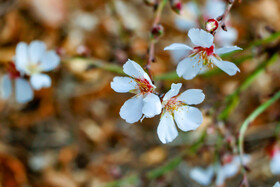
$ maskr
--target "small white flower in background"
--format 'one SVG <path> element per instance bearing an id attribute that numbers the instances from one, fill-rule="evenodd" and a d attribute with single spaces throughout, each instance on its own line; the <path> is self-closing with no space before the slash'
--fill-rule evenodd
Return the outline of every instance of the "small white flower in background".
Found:
<path id="1" fill-rule="evenodd" d="M 215 42 L 219 44 L 221 44 L 221 46 L 229 46 L 233 45 L 233 43 L 237 40 L 238 36 L 238 34 L 237 30 L 232 27 L 231 27 L 227 25 L 227 31 L 223 31 L 223 30 L 220 31 L 215 34 Z"/>
<path id="2" fill-rule="evenodd" d="M 47 72 L 52 70 L 54 69 L 59 65 L 60 59 L 54 50 L 46 51 L 46 46 L 43 42 L 39 41 L 32 41 L 29 46 L 25 43 L 21 42 L 17 45 L 16 50 L 15 60 L 16 68 L 22 74 L 30 76 L 30 82 L 32 86 L 35 90 L 38 90 L 45 87 L 46 88 L 51 86 L 51 79 L 48 75 L 44 74 L 43 73 L 43 72 Z"/>
<path id="3" fill-rule="evenodd" d="M 213 42 L 214 38 L 213 35 L 201 29 L 194 28 L 189 30 L 188 35 L 192 42 L 196 47 L 192 48 L 186 44 L 176 43 L 172 44 L 164 49 L 165 50 L 177 51 L 184 52 L 184 55 L 180 61 L 178 65 L 176 70 L 179 77 L 182 77 L 187 80 L 193 79 L 205 66 L 209 67 L 213 67 L 214 64 L 229 75 L 232 76 L 241 71 L 239 69 L 233 62 L 223 61 L 219 56 L 219 55 L 231 52 L 237 50 L 241 50 L 241 48 L 234 46 L 229 46 L 221 48 L 216 50 Z"/>
<path id="4" fill-rule="evenodd" d="M 232 156 L 230 155 L 223 158 L 223 165 L 219 164 L 216 164 L 205 169 L 198 167 L 193 168 L 190 172 L 190 178 L 191 178 L 200 184 L 204 186 L 209 186 L 211 183 L 215 175 L 216 175 L 216 180 L 215 182 L 216 186 L 221 186 L 225 184 L 226 179 L 232 177 L 237 174 L 240 169 L 241 163 L 240 165 L 240 160 L 239 156 Z M 244 154 L 243 159 L 244 164 L 245 164 L 249 163 L 250 159 L 250 155 L 245 155 Z"/>
<path id="5" fill-rule="evenodd" d="M 190 178 L 191 178 L 201 185 L 206 186 L 210 185 L 214 176 L 214 170 L 213 166 L 209 166 L 209 167 L 205 169 L 200 167 L 196 167 L 191 170 L 189 174 Z"/>
<path id="6" fill-rule="evenodd" d="M 32 100 L 34 96 L 33 91 L 28 81 L 21 76 L 20 72 L 16 70 L 15 64 L 12 62 L 8 64 L 8 69 L 7 67 L 8 73 L 9 74 L 5 74 L 2 78 L 1 83 L 1 95 L 3 99 L 7 99 L 12 96 L 13 90 L 13 82 L 14 80 L 15 88 L 15 97 L 17 102 L 20 103 L 24 103 L 28 102 Z"/>
<path id="7" fill-rule="evenodd" d="M 221 0 L 207 0 L 206 4 L 203 11 L 203 16 L 205 20 L 213 18 L 216 18 L 222 15 L 226 9 L 227 4 L 226 3 L 225 1 Z"/>
<path id="8" fill-rule="evenodd" d="M 271 156 L 270 167 L 270 171 L 271 169 L 272 174 L 276 175 L 280 175 L 280 148 L 278 146 L 274 146 L 270 156 Z"/>
<path id="9" fill-rule="evenodd" d="M 280 182 L 276 182 L 273 187 L 280 187 Z"/>
<path id="10" fill-rule="evenodd" d="M 241 167 L 241 161 L 239 156 L 236 156 L 228 155 L 223 158 L 223 165 L 217 165 L 216 184 L 218 186 L 220 186 L 224 184 L 227 178 L 230 178 L 236 175 L 239 171 Z M 249 163 L 251 158 L 250 157 L 249 155 L 243 155 L 243 162 L 245 165 Z"/>
<path id="11" fill-rule="evenodd" d="M 176 16 L 174 21 L 177 28 L 181 31 L 185 32 L 194 27 L 198 27 L 200 26 L 199 19 L 200 11 L 196 4 L 192 2 L 188 2 L 183 5 L 183 10 L 181 11 L 181 15 Z M 209 19 L 214 19 L 222 15 L 224 12 L 226 8 L 226 3 L 222 0 L 207 0 L 205 7 L 202 10 L 202 16 L 205 22 Z M 216 33 L 215 38 L 215 43 L 220 46 L 226 46 L 233 45 L 235 41 L 236 41 L 238 37 L 238 33 L 237 30 L 233 27 L 231 25 L 229 17 L 227 17 L 226 23 L 227 27 L 227 31 L 222 30 Z M 173 54 L 175 60 L 178 55 L 177 53 Z"/>
<path id="12" fill-rule="evenodd" d="M 184 4 L 183 3 L 183 7 L 181 11 L 180 15 L 176 15 L 175 20 L 175 26 L 181 31 L 186 31 L 193 27 L 199 26 L 198 19 L 199 10 L 195 3 L 191 2 L 189 2 Z"/>
<path id="13" fill-rule="evenodd" d="M 137 94 L 130 99 L 126 101 L 120 110 L 120 116 L 128 123 L 134 123 L 140 120 L 142 116 L 144 117 L 151 118 L 161 113 L 161 102 L 159 98 L 155 93 L 155 87 L 147 73 L 142 69 L 140 65 L 135 62 L 131 60 L 129 60 L 124 64 L 123 69 L 124 73 L 125 73 L 131 77 L 115 77 L 111 83 L 111 86 L 113 90 L 120 93 L 124 93 L 129 92 Z"/>
<path id="14" fill-rule="evenodd" d="M 172 84 L 170 89 L 165 95 L 162 102 L 163 112 L 160 119 L 160 122 L 157 129 L 157 133 L 159 138 L 162 143 L 168 143 L 174 140 L 178 136 L 178 132 L 175 125 L 174 118 L 177 124 L 177 125 L 181 130 L 185 132 L 187 131 L 194 130 L 201 124 L 203 119 L 202 114 L 197 108 L 187 105 L 193 105 L 200 104 L 204 100 L 205 96 L 202 92 L 202 90 L 196 89 L 189 89 L 179 95 L 179 91 L 182 85 L 181 82 L 177 84 Z"/>

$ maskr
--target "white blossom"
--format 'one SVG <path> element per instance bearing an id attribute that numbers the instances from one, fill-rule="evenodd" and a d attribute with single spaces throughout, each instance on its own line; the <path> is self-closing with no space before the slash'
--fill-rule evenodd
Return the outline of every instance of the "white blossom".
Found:
<path id="1" fill-rule="evenodd" d="M 225 61 L 222 60 L 219 55 L 237 50 L 241 50 L 241 48 L 234 46 L 229 46 L 217 49 L 215 49 L 215 45 L 213 43 L 214 38 L 212 34 L 200 29 L 193 28 L 189 30 L 188 35 L 195 47 L 193 48 L 189 46 L 184 44 L 176 43 L 172 44 L 163 50 L 179 51 L 184 54 L 179 63 L 176 70 L 179 77 L 182 77 L 187 80 L 193 79 L 204 67 L 213 67 L 214 64 L 229 75 L 232 76 L 241 71 L 239 69 L 235 64 L 231 62 Z"/>
<path id="2" fill-rule="evenodd" d="M 191 170 L 189 174 L 190 178 L 191 178 L 197 182 L 201 185 L 206 186 L 210 185 L 214 176 L 214 170 L 213 166 L 209 166 L 209 167 L 205 169 L 200 167 L 196 167 L 192 169 Z"/>
<path id="3" fill-rule="evenodd" d="M 204 186 L 209 186 L 212 182 L 212 181 L 215 175 L 216 176 L 216 180 L 215 182 L 216 186 L 221 186 L 225 184 L 226 179 L 230 178 L 234 176 L 239 172 L 241 165 L 240 157 L 238 156 L 232 156 L 228 157 L 224 164 L 217 163 L 208 167 L 205 169 L 201 167 L 196 167 L 192 169 L 191 170 L 189 174 L 190 177 L 194 180 L 200 184 Z M 250 155 L 245 155 L 244 154 L 243 159 L 244 164 L 245 164 L 249 163 L 250 159 Z"/>
<path id="4" fill-rule="evenodd" d="M 17 70 L 23 74 L 29 76 L 30 76 L 30 82 L 32 86 L 35 90 L 38 90 L 45 87 L 50 87 L 51 85 L 51 78 L 47 75 L 42 72 L 47 72 L 52 70 L 56 68 L 59 64 L 60 60 L 59 56 L 53 50 L 49 51 L 46 50 L 46 46 L 43 42 L 39 41 L 32 41 L 29 46 L 26 43 L 22 42 L 19 43 L 16 48 L 15 62 Z"/>
<path id="5" fill-rule="evenodd" d="M 131 77 L 115 77 L 111 83 L 111 86 L 113 90 L 120 93 L 124 93 L 129 92 L 137 94 L 131 98 L 124 103 L 120 110 L 120 116 L 128 123 L 134 123 L 138 121 L 143 117 L 151 118 L 161 113 L 161 102 L 159 98 L 155 93 L 155 86 L 146 72 L 142 69 L 140 65 L 135 62 L 131 60 L 129 60 L 124 64 L 123 69 L 124 73 L 125 73 Z"/>
<path id="6" fill-rule="evenodd" d="M 276 175 L 280 175 L 280 151 L 279 149 L 275 149 L 273 153 L 272 158 L 270 162 L 270 169 L 272 173 L 272 174 Z"/>
<path id="7" fill-rule="evenodd" d="M 17 71 L 14 64 L 12 63 L 10 63 L 8 67 L 8 74 L 3 75 L 1 81 L 1 95 L 3 99 L 7 99 L 11 97 L 13 93 L 13 84 L 14 82 L 15 90 L 15 98 L 18 103 L 24 103 L 28 102 L 33 99 L 34 96 L 33 91 L 28 81 L 19 74 L 21 73 Z"/>
<path id="8" fill-rule="evenodd" d="M 177 125 L 179 129 L 186 132 L 187 131 L 194 130 L 201 124 L 203 119 L 202 114 L 198 109 L 188 105 L 195 105 L 200 103 L 204 100 L 205 96 L 202 92 L 202 90 L 196 89 L 190 89 L 180 94 L 179 95 L 179 91 L 182 85 L 181 83 L 176 84 L 172 84 L 171 89 L 167 92 L 163 98 L 162 104 L 163 112 L 160 119 L 160 122 L 157 129 L 157 133 L 159 138 L 162 143 L 168 143 L 174 140 L 178 136 L 178 132 L 176 128 L 174 120 L 175 120 Z"/>
<path id="9" fill-rule="evenodd" d="M 280 182 L 276 182 L 273 187 L 280 187 Z"/>
<path id="10" fill-rule="evenodd" d="M 223 165 L 217 165 L 216 168 L 217 166 L 216 172 L 217 170 L 216 176 L 216 180 L 215 182 L 217 186 L 221 186 L 225 183 L 226 179 L 230 178 L 236 175 L 239 171 L 241 167 L 241 161 L 239 156 L 234 156 L 233 158 L 229 157 L 229 160 Z M 248 155 L 243 155 L 243 159 L 242 159 L 244 164 L 248 164 L 250 160 L 250 156 Z"/>
<path id="11" fill-rule="evenodd" d="M 183 5 L 183 10 L 182 8 L 181 14 L 175 17 L 175 24 L 178 29 L 184 32 L 194 27 L 198 27 L 200 26 L 199 21 L 200 15 L 200 11 L 196 4 L 192 2 L 188 2 Z M 202 9 L 202 16 L 205 22 L 209 19 L 214 19 L 222 15 L 224 12 L 226 8 L 226 3 L 222 0 L 207 0 L 205 5 Z M 215 42 L 220 46 L 227 46 L 231 45 L 236 41 L 238 37 L 238 33 L 236 29 L 233 27 L 231 25 L 229 17 L 226 18 L 227 31 L 222 30 L 216 33 L 215 38 Z M 176 55 L 175 53 L 174 56 Z"/>

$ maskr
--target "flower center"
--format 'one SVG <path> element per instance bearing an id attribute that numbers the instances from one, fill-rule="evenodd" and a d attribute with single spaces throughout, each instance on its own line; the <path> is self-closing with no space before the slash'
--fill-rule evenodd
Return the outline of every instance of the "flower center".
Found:
<path id="1" fill-rule="evenodd" d="M 8 64 L 7 67 L 7 71 L 11 79 L 15 79 L 19 77 L 20 77 L 20 72 L 18 71 L 17 70 L 14 63 L 12 62 Z"/>
<path id="2" fill-rule="evenodd" d="M 176 97 L 174 97 L 168 100 L 163 102 L 163 105 L 166 110 L 170 112 L 171 112 L 178 109 L 182 104 L 180 101 L 178 101 Z"/>
<path id="3" fill-rule="evenodd" d="M 26 68 L 28 74 L 32 75 L 33 74 L 40 73 L 41 71 L 39 67 L 39 64 L 35 63 L 29 63 Z"/>
<path id="4" fill-rule="evenodd" d="M 135 80 L 137 83 L 142 94 L 143 93 L 150 93 L 154 91 L 154 87 L 151 85 L 147 79 L 135 79 Z"/>
<path id="5" fill-rule="evenodd" d="M 214 46 L 212 45 L 211 47 L 207 48 L 199 46 L 198 47 L 194 47 L 194 49 L 190 56 L 191 57 L 196 57 L 194 56 L 199 55 L 199 59 L 200 58 L 198 62 L 199 64 L 202 60 L 203 65 L 211 67 L 213 67 L 211 60 L 208 57 L 212 55 L 213 55 L 217 58 L 218 54 L 217 56 L 214 52 Z"/>
<path id="6" fill-rule="evenodd" d="M 210 56 L 214 54 L 214 46 L 212 45 L 211 47 L 207 48 L 199 46 L 198 47 L 194 47 L 194 50 L 196 54 L 201 53 L 201 55 L 206 56 L 204 57 Z"/>

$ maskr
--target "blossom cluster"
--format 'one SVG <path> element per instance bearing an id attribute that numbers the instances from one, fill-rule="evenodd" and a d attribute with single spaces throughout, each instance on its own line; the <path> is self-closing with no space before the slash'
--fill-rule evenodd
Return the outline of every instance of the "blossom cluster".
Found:
<path id="1" fill-rule="evenodd" d="M 199 104 L 204 100 L 205 96 L 202 90 L 198 89 L 190 89 L 180 93 L 179 93 L 182 83 L 172 84 L 170 89 L 167 93 L 160 96 L 155 90 L 156 88 L 148 74 L 144 71 L 140 65 L 132 60 L 128 60 L 123 67 L 123 71 L 130 77 L 115 77 L 111 83 L 111 87 L 117 92 L 122 93 L 128 92 L 137 94 L 130 99 L 126 101 L 120 110 L 120 116 L 128 123 L 134 123 L 145 118 L 151 118 L 157 115 L 161 114 L 160 121 L 157 130 L 158 137 L 162 143 L 168 143 L 172 141 L 178 136 L 178 132 L 174 122 L 176 122 L 178 128 L 185 132 L 187 131 L 194 130 L 199 127 L 203 120 L 202 113 L 196 107 L 190 106 Z M 192 42 L 195 46 L 193 47 L 183 44 L 176 43 L 172 44 L 163 50 L 181 51 L 182 56 L 176 70 L 179 77 L 182 77 L 187 80 L 193 79 L 203 68 L 212 67 L 215 65 L 231 76 L 240 71 L 238 67 L 233 62 L 223 61 L 219 55 L 241 49 L 236 46 L 228 46 L 216 50 L 215 48 L 213 35 L 201 29 L 194 28 L 189 30 L 188 35 Z"/>
<path id="2" fill-rule="evenodd" d="M 181 14 L 177 16 L 176 17 L 174 21 L 175 21 L 175 26 L 181 31 L 185 32 L 194 27 L 198 27 L 200 24 L 200 16 L 202 16 L 203 20 L 206 21 L 210 19 L 216 18 L 220 16 L 224 13 L 225 10 L 227 5 L 225 1 L 221 0 L 207 0 L 205 6 L 201 8 L 203 9 L 200 11 L 200 10 L 196 3 L 192 2 L 192 1 L 185 3 L 182 7 Z M 231 25 L 230 18 L 229 20 L 230 16 L 226 18 L 227 32 L 217 32 L 215 36 L 215 40 L 217 45 L 222 46 L 228 46 L 233 44 L 237 39 L 238 35 L 237 30 L 233 27 Z"/>
<path id="3" fill-rule="evenodd" d="M 216 186 L 223 186 L 226 179 L 232 177 L 237 174 L 241 167 L 240 157 L 238 156 L 237 156 L 228 155 L 224 156 L 223 161 L 222 163 L 217 163 L 213 165 L 208 166 L 206 169 L 200 167 L 196 167 L 190 170 L 190 177 L 201 185 L 205 186 L 209 186 L 211 183 L 215 175 L 215 182 Z M 249 155 L 245 155 L 244 154 L 243 159 L 244 164 L 247 164 L 250 160 L 251 159 Z"/>
<path id="4" fill-rule="evenodd" d="M 46 46 L 43 42 L 39 41 L 32 41 L 29 46 L 26 43 L 22 42 L 19 43 L 16 48 L 16 53 L 14 58 L 14 62 L 10 62 L 7 66 L 7 72 L 2 78 L 1 90 L 2 94 L 2 98 L 7 99 L 12 95 L 13 91 L 13 81 L 15 86 L 15 97 L 16 101 L 20 103 L 24 103 L 28 102 L 32 100 L 34 96 L 33 90 L 39 90 L 42 88 L 46 88 L 51 86 L 51 78 L 43 72 L 48 72 L 56 68 L 60 64 L 60 59 L 54 50 L 46 51 Z"/>

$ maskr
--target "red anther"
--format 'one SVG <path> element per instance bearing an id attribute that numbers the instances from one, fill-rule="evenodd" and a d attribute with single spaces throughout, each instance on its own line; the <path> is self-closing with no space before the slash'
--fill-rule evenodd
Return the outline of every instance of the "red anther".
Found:
<path id="1" fill-rule="evenodd" d="M 193 48 L 199 52 L 201 52 L 205 51 L 208 57 L 209 56 L 210 56 L 214 54 L 214 47 L 212 44 L 212 46 L 208 48 L 200 47 L 202 46 L 196 47 Z"/>
<path id="2" fill-rule="evenodd" d="M 135 80 L 137 83 L 141 92 L 142 93 L 146 93 L 151 92 L 155 89 L 154 88 L 149 82 L 147 79 L 135 79 Z"/>

